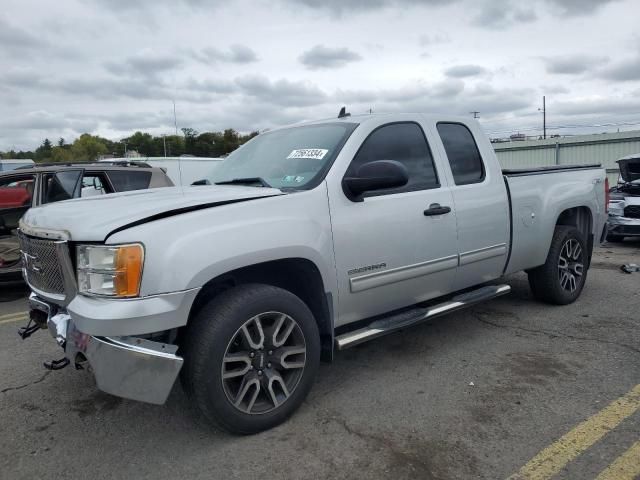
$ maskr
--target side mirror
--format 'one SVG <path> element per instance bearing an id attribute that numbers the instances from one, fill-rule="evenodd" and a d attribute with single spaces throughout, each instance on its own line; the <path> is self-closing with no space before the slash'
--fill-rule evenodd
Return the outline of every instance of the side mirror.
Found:
<path id="1" fill-rule="evenodd" d="M 379 160 L 363 164 L 357 171 L 355 176 L 345 177 L 342 183 L 344 194 L 351 200 L 355 202 L 363 201 L 362 196 L 364 192 L 384 189 L 401 187 L 407 184 L 409 179 L 408 171 L 402 163 L 392 160 Z"/>
<path id="2" fill-rule="evenodd" d="M 211 185 L 210 181 L 207 179 L 202 179 L 194 181 L 191 185 L 193 186 L 210 185 Z"/>

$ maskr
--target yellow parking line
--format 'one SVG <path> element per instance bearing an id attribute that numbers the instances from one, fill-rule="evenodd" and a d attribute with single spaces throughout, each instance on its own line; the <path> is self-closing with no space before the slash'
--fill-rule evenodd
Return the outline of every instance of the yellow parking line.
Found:
<path id="1" fill-rule="evenodd" d="M 15 312 L 17 313 L 8 314 L 0 316 L 0 324 L 4 324 L 22 321 L 26 320 L 29 316 L 28 312 Z"/>
<path id="2" fill-rule="evenodd" d="M 640 476 L 640 441 L 638 441 L 623 454 L 619 457 L 608 467 L 599 474 L 596 480 L 632 480 Z"/>
<path id="3" fill-rule="evenodd" d="M 30 312 L 26 311 L 22 311 L 20 312 L 14 312 L 2 315 L 0 315 L 0 320 L 8 319 L 26 315 Z"/>
<path id="4" fill-rule="evenodd" d="M 552 477 L 571 461 L 594 444 L 636 411 L 640 408 L 640 385 L 636 385 L 632 390 L 577 426 L 551 445 L 540 452 L 515 474 L 508 478 L 511 480 L 545 480 Z"/>

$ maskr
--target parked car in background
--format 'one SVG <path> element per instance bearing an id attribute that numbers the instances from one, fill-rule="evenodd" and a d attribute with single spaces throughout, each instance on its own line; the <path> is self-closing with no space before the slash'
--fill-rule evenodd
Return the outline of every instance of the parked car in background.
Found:
<path id="1" fill-rule="evenodd" d="M 209 174 L 225 159 L 221 158 L 182 156 L 180 157 L 143 157 L 126 159 L 132 163 L 142 163 L 163 169 L 175 185 L 190 185 L 194 182 L 205 178 Z M 105 162 L 113 161 L 113 159 L 101 160 Z"/>
<path id="2" fill-rule="evenodd" d="M 620 172 L 618 184 L 612 188 L 609 193 L 608 214 L 608 229 L 607 240 L 611 242 L 621 242 L 626 237 L 640 237 L 640 152 L 618 160 Z"/>
<path id="3" fill-rule="evenodd" d="M 13 170 L 18 168 L 27 167 L 31 167 L 35 165 L 33 160 L 29 159 L 0 159 L 0 172 Z"/>
<path id="4" fill-rule="evenodd" d="M 605 170 L 597 165 L 543 167 L 526 170 L 502 170 L 487 136 L 475 120 L 439 115 L 405 114 L 348 116 L 343 111 L 338 118 L 281 128 L 259 135 L 232 153 L 209 177 L 210 185 L 117 194 L 101 200 L 70 201 L 29 210 L 20 223 L 21 248 L 26 257 L 38 259 L 24 269 L 33 293 L 30 299 L 32 328 L 49 328 L 66 355 L 50 367 L 88 363 L 100 389 L 122 397 L 163 404 L 180 372 L 188 395 L 208 420 L 234 433 L 253 433 L 281 423 L 300 406 L 311 387 L 321 359 L 330 360 L 334 352 L 510 292 L 510 285 L 486 283 L 524 269 L 536 299 L 561 306 L 577 300 L 585 284 L 594 244 L 601 242 L 605 231 Z"/>
<path id="5" fill-rule="evenodd" d="M 109 163 L 89 163 L 36 165 L 30 168 L 26 166 L 16 169 L 0 173 L 0 282 L 21 280 L 21 262 L 16 231 L 20 218 L 30 208 L 63 200 L 99 196 L 110 193 L 159 187 L 173 186 L 172 182 L 161 169 L 138 163 L 132 164 L 128 162 L 113 162 Z"/>

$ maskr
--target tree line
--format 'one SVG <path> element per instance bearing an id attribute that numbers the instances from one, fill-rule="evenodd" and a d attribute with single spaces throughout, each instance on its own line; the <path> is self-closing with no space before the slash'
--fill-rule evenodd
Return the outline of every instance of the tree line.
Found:
<path id="1" fill-rule="evenodd" d="M 100 157 L 111 156 L 118 158 L 126 156 L 134 151 L 145 157 L 154 157 L 191 155 L 201 157 L 219 157 L 229 154 L 241 145 L 258 134 L 258 132 L 252 132 L 248 134 L 241 134 L 231 128 L 220 132 L 206 132 L 200 133 L 191 128 L 181 128 L 183 135 L 174 135 L 156 136 L 138 131 L 128 137 L 118 141 L 113 141 L 99 136 L 86 133 L 81 135 L 71 143 L 67 143 L 64 138 L 59 138 L 55 144 L 46 137 L 36 150 L 22 151 L 12 150 L 0 153 L 0 158 L 31 159 L 38 163 L 52 162 L 59 163 L 86 161 L 94 161 Z"/>

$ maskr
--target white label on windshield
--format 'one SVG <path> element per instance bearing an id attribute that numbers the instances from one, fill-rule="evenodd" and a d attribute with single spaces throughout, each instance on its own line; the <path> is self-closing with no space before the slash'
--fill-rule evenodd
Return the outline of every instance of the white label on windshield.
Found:
<path id="1" fill-rule="evenodd" d="M 287 158 L 289 159 L 293 159 L 297 158 L 302 159 L 316 159 L 320 160 L 324 158 L 328 151 L 327 149 L 296 149 L 291 152 Z"/>

